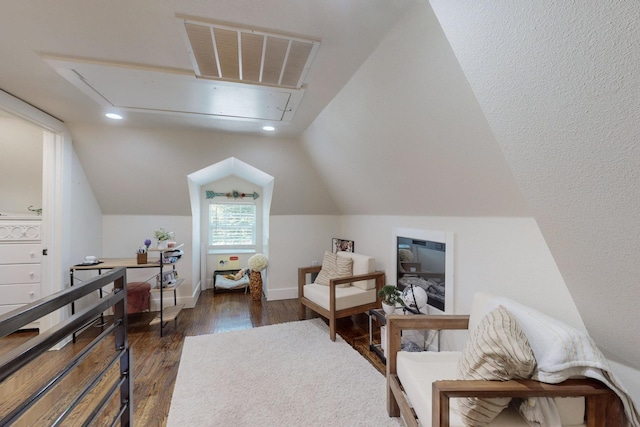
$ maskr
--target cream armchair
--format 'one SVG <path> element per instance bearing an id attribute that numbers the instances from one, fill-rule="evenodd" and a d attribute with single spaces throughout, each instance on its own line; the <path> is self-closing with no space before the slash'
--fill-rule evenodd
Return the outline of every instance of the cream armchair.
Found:
<path id="1" fill-rule="evenodd" d="M 298 271 L 299 320 L 306 318 L 306 307 L 329 320 L 330 339 L 335 342 L 336 330 L 336 319 L 367 312 L 371 308 L 381 308 L 381 301 L 377 295 L 385 281 L 385 273 L 381 271 L 375 271 L 375 258 L 361 254 L 346 252 L 339 252 L 334 255 L 327 252 L 323 261 L 323 266 L 300 267 Z M 328 286 L 320 283 L 308 283 L 312 273 L 320 273 L 323 267 L 327 269 L 327 260 L 332 256 L 341 258 L 338 260 L 351 259 L 353 263 L 351 273 L 342 277 L 329 277 Z"/>

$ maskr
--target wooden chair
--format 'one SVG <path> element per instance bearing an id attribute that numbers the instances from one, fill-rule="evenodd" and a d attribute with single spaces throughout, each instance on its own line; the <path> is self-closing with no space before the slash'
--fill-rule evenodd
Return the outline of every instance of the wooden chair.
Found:
<path id="1" fill-rule="evenodd" d="M 319 273 L 322 267 L 318 266 L 300 267 L 298 273 L 299 319 L 303 320 L 306 316 L 306 307 L 329 320 L 330 339 L 335 342 L 336 330 L 336 319 L 347 317 L 361 313 L 367 313 L 370 308 L 381 308 L 381 301 L 377 294 L 385 283 L 385 273 L 381 271 L 369 271 L 363 272 L 363 270 L 372 270 L 376 267 L 373 258 L 364 255 L 345 252 L 339 252 L 337 255 L 354 258 L 353 276 L 331 279 L 328 286 L 321 285 L 308 282 L 310 274 Z M 349 287 L 337 287 L 346 283 L 351 283 Z"/>
<path id="2" fill-rule="evenodd" d="M 513 380 L 503 381 L 444 379 L 446 375 L 448 359 L 438 356 L 447 354 L 432 352 L 421 353 L 426 357 L 434 356 L 432 362 L 420 366 L 427 368 L 432 365 L 435 371 L 426 376 L 433 377 L 433 383 L 423 385 L 430 388 L 431 402 L 412 401 L 412 399 L 420 400 L 426 394 L 416 393 L 415 388 L 409 389 L 407 384 L 403 384 L 399 377 L 398 354 L 401 348 L 401 336 L 403 330 L 464 330 L 469 328 L 470 315 L 433 315 L 415 316 L 389 315 L 387 319 L 387 410 L 391 417 L 402 416 L 407 426 L 431 425 L 435 427 L 448 427 L 450 423 L 450 399 L 464 397 L 488 398 L 493 397 L 514 397 L 518 398 L 541 397 L 575 397 L 584 396 L 586 405 L 584 419 L 587 427 L 610 427 L 623 425 L 624 411 L 622 404 L 616 393 L 600 382 L 592 379 L 570 379 L 558 384 L 548 384 L 533 380 Z M 418 419 L 417 405 L 430 405 L 430 419 Z M 520 418 L 521 423 L 513 423 L 508 425 L 528 425 Z"/>

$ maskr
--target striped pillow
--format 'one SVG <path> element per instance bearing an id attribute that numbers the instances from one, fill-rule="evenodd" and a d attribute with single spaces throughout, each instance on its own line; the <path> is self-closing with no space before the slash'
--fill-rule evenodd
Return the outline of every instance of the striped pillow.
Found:
<path id="1" fill-rule="evenodd" d="M 325 251 L 322 264 L 321 270 L 315 280 L 315 283 L 320 285 L 329 286 L 329 281 L 332 279 L 352 276 L 352 272 L 353 260 L 350 258 L 340 257 L 333 253 Z M 346 287 L 350 286 L 350 282 L 345 284 L 337 285 L 337 287 Z"/>
<path id="2" fill-rule="evenodd" d="M 534 371 L 536 364 L 535 357 L 526 337 L 515 319 L 506 308 L 501 306 L 484 316 L 475 330 L 470 332 L 470 336 L 462 353 L 459 365 L 459 375 L 461 379 L 505 380 L 530 378 Z M 462 419 L 467 426 L 485 426 L 495 418 L 509 403 L 512 398 L 477 398 L 462 398 L 458 401 Z"/>

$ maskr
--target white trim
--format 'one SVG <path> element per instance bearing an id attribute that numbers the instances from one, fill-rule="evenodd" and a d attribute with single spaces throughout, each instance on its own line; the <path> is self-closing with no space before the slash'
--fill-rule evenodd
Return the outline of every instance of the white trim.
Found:
<path id="1" fill-rule="evenodd" d="M 42 128 L 45 132 L 43 137 L 43 248 L 48 249 L 48 259 L 43 262 L 43 273 L 49 275 L 41 281 L 42 297 L 65 288 L 65 282 L 68 275 L 63 269 L 63 265 L 70 265 L 70 240 L 62 237 L 68 234 L 70 228 L 64 218 L 69 216 L 70 205 L 68 199 L 70 184 L 71 154 L 72 150 L 70 133 L 64 123 L 52 116 L 1 90 L 0 91 L 0 109 Z M 58 323 L 67 315 L 65 310 L 60 310 L 40 320 L 39 326 L 41 332 Z"/>

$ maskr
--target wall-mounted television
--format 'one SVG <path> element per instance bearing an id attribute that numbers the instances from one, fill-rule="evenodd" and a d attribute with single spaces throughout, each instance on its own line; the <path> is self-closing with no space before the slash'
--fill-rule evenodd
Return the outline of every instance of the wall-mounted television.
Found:
<path id="1" fill-rule="evenodd" d="M 453 238 L 451 233 L 429 231 L 425 230 L 398 230 L 395 237 L 397 277 L 397 285 L 401 290 L 410 285 L 419 286 L 425 290 L 428 298 L 427 306 L 436 310 L 449 313 L 453 312 L 453 268 L 452 264 L 453 256 Z"/>

